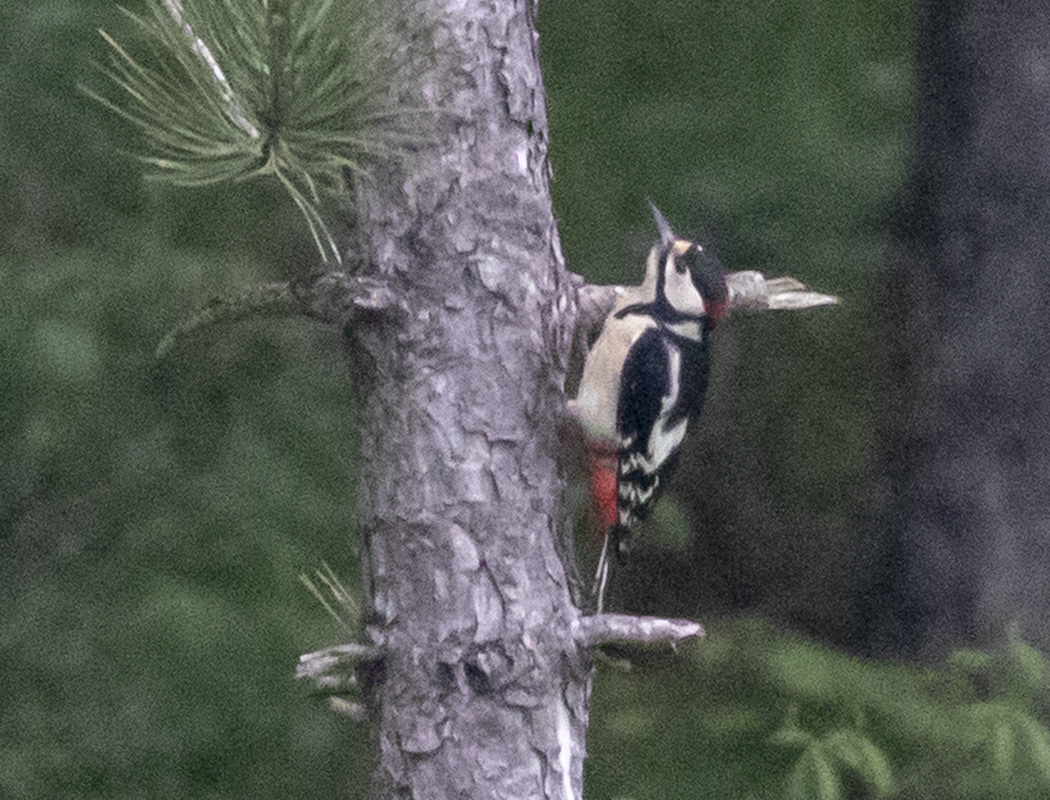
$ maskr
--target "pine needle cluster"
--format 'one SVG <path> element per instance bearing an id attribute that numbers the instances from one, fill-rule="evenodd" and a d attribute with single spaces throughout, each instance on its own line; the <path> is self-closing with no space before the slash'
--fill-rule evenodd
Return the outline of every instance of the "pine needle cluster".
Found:
<path id="1" fill-rule="evenodd" d="M 99 31 L 113 49 L 108 67 L 103 69 L 123 95 L 115 100 L 87 88 L 87 93 L 143 130 L 148 147 L 142 157 L 150 177 L 185 186 L 198 186 L 271 174 L 283 185 L 304 217 L 323 258 L 341 256 L 321 213 L 325 199 L 340 195 L 347 177 L 366 175 L 370 160 L 391 156 L 419 137 L 411 128 L 420 113 L 397 104 L 398 64 L 390 26 L 376 20 L 376 4 L 363 0 L 151 0 L 151 13 L 144 16 L 125 11 L 139 33 L 135 55 L 103 31 Z"/>

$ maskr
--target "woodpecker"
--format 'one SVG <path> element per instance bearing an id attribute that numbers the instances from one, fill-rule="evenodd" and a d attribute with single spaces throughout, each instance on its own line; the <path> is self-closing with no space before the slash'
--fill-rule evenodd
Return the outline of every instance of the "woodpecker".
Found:
<path id="1" fill-rule="evenodd" d="M 679 445 L 702 411 L 708 380 L 709 334 L 728 313 L 728 289 L 720 260 L 698 243 L 677 236 L 659 210 L 650 203 L 660 238 L 648 254 L 643 284 L 622 291 L 586 359 L 573 411 L 581 426 L 588 446 L 591 499 L 604 538 L 595 581 L 598 613 L 602 611 L 611 550 L 621 557 L 626 554 L 631 526 L 645 516 L 676 465 Z"/>

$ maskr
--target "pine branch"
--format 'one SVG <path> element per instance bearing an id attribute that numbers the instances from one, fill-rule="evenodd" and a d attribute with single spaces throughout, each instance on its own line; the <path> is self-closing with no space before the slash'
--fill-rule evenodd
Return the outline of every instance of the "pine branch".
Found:
<path id="1" fill-rule="evenodd" d="M 99 31 L 112 49 L 109 66 L 102 69 L 120 93 L 118 100 L 86 87 L 84 91 L 143 131 L 146 147 L 140 156 L 150 178 L 188 187 L 272 175 L 281 183 L 301 213 L 323 258 L 341 262 L 339 249 L 325 221 L 325 205 L 343 196 L 347 175 L 366 176 L 371 160 L 394 156 L 423 139 L 421 111 L 393 101 L 403 67 L 391 54 L 393 35 L 379 8 L 364 0 L 154 0 L 148 17 L 125 12 L 144 41 L 144 53 L 134 55 L 107 33 Z"/>
<path id="2" fill-rule="evenodd" d="M 298 301 L 288 283 L 273 283 L 252 287 L 243 291 L 211 300 L 205 308 L 170 331 L 162 338 L 155 351 L 155 358 L 159 360 L 165 357 L 182 338 L 198 329 L 222 322 L 231 322 L 253 317 L 274 315 L 279 316 L 291 316 L 299 311 Z"/>
<path id="3" fill-rule="evenodd" d="M 699 623 L 688 620 L 667 619 L 658 617 L 603 613 L 592 616 L 582 616 L 577 621 L 575 637 L 580 646 L 591 648 L 612 644 L 629 645 L 641 645 L 672 648 L 680 642 L 705 636 L 703 628 Z"/>
<path id="4" fill-rule="evenodd" d="M 213 299 L 201 310 L 166 333 L 155 350 L 155 358 L 161 360 L 185 337 L 211 325 L 265 316 L 301 316 L 346 330 L 356 324 L 360 315 L 368 314 L 374 322 L 376 314 L 405 314 L 393 292 L 384 281 L 373 278 L 355 276 L 340 272 L 331 272 L 318 275 L 304 282 L 280 282 L 258 285 Z"/>

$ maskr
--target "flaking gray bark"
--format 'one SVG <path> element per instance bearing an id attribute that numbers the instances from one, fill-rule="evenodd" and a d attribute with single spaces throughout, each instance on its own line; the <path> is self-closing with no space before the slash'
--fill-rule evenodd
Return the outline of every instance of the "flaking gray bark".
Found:
<path id="1" fill-rule="evenodd" d="M 362 451 L 358 511 L 366 543 L 367 637 L 382 655 L 361 672 L 376 750 L 373 789 L 376 798 L 580 798 L 590 664 L 572 632 L 578 617 L 555 542 L 561 519 L 556 433 L 563 410 L 563 384 L 575 318 L 574 292 L 561 259 L 548 190 L 547 125 L 531 8 L 522 3 L 434 2 L 414 4 L 408 22 L 426 42 L 406 93 L 434 104 L 434 129 L 415 159 L 385 166 L 359 188 L 358 225 L 368 277 L 386 283 L 397 303 L 355 327 L 349 356 L 360 391 Z"/>

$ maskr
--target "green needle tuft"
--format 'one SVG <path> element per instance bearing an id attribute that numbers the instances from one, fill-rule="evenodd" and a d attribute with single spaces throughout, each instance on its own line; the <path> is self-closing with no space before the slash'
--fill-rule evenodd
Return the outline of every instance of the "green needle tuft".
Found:
<path id="1" fill-rule="evenodd" d="M 366 176 L 370 160 L 398 155 L 399 149 L 420 138 L 412 128 L 420 121 L 420 111 L 396 105 L 393 99 L 400 68 L 392 57 L 391 30 L 375 19 L 378 10 L 366 0 L 153 0 L 151 15 L 141 16 L 125 11 L 139 35 L 133 54 L 105 32 L 100 32 L 111 47 L 110 63 L 102 69 L 124 96 L 114 100 L 89 88 L 84 91 L 143 131 L 147 151 L 140 155 L 149 177 L 188 187 L 269 175 L 276 177 L 301 212 L 324 260 L 341 261 L 340 252 L 324 220 L 324 205 L 345 194 L 346 179 Z"/>

